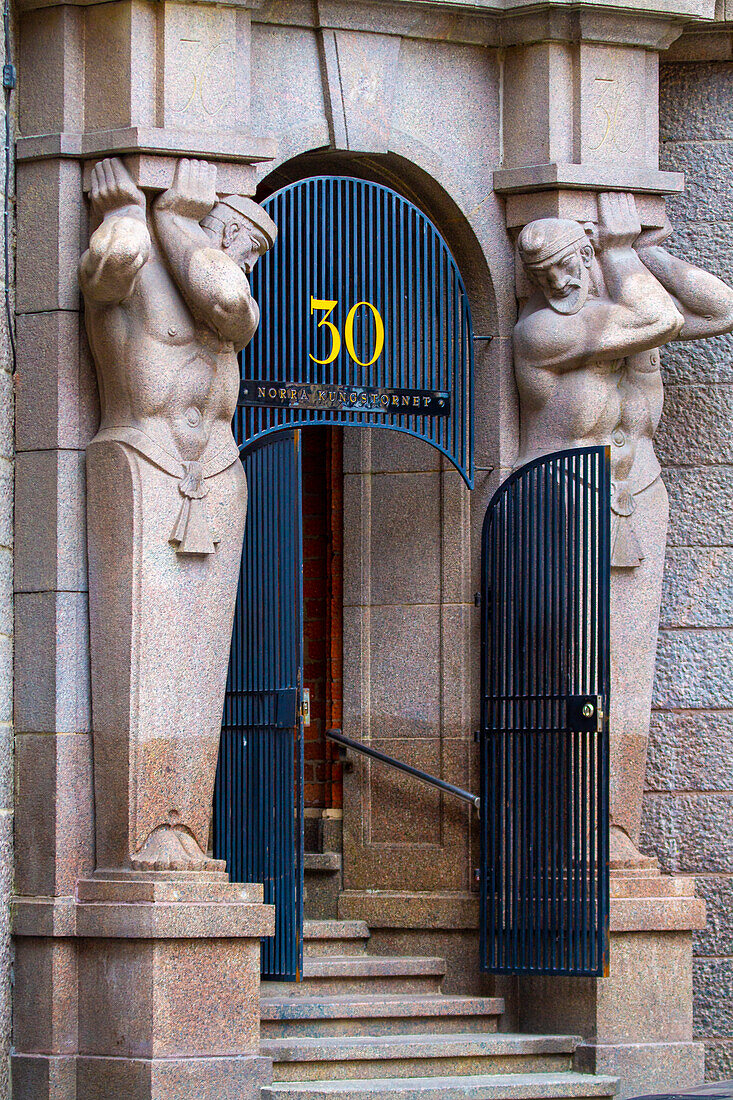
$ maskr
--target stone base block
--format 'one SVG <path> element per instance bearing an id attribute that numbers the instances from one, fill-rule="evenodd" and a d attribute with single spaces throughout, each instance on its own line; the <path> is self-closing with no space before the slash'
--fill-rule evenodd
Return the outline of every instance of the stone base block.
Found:
<path id="1" fill-rule="evenodd" d="M 255 1056 L 211 1058 L 130 1059 L 82 1057 L 77 1061 L 77 1100 L 109 1100 L 113 1097 L 129 1100 L 206 1100 L 258 1100 L 261 1088 L 270 1083 L 272 1076 L 271 1062 L 267 1059 Z"/>
<path id="2" fill-rule="evenodd" d="M 262 886 L 228 884 L 225 874 L 165 873 L 103 874 L 78 882 L 75 899 L 14 899 L 14 929 L 22 981 L 15 998 L 16 1053 L 13 1059 L 13 1096 L 18 1100 L 256 1100 L 271 1074 L 271 1062 L 259 1056 L 260 936 L 273 934 L 274 907 L 262 905 Z"/>
<path id="3" fill-rule="evenodd" d="M 12 1095 L 15 1100 L 77 1100 L 76 1075 L 76 1058 L 72 1055 L 31 1055 L 18 1053 L 11 1055 L 11 1069 Z"/>
<path id="4" fill-rule="evenodd" d="M 588 1043 L 580 1045 L 576 1051 L 576 1069 L 583 1072 L 615 1076 L 620 1079 L 620 1088 L 615 1100 L 622 1100 L 643 1094 L 675 1092 L 699 1085 L 704 1080 L 704 1044 L 692 1042 L 659 1042 L 655 1043 L 598 1044 Z"/>
<path id="5" fill-rule="evenodd" d="M 620 1079 L 619 1098 L 634 1097 L 699 1085 L 704 1081 L 704 1054 L 702 1044 L 693 1042 L 692 1013 L 692 931 L 705 925 L 704 903 L 694 895 L 694 881 L 686 877 L 662 876 L 654 866 L 611 873 L 609 976 L 605 977 L 535 977 L 518 979 L 519 1030 L 572 1033 L 583 1037 L 575 1067 L 593 1073 L 614 1075 Z"/>

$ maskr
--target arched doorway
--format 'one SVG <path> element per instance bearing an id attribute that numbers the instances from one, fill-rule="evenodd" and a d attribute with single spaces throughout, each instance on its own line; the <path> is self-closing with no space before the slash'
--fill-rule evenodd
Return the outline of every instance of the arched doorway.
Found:
<path id="1" fill-rule="evenodd" d="M 278 926 L 274 939 L 263 942 L 263 976 L 294 979 L 299 974 L 302 948 L 302 628 L 303 624 L 300 430 L 315 425 L 385 428 L 422 440 L 444 455 L 471 488 L 473 476 L 473 336 L 470 307 L 459 269 L 441 233 L 421 209 L 394 190 L 379 183 L 350 176 L 320 176 L 299 180 L 272 194 L 263 204 L 279 226 L 280 240 L 253 272 L 252 292 L 262 309 L 263 323 L 243 358 L 243 382 L 236 427 L 250 486 L 250 505 L 226 699 L 215 807 L 215 851 L 228 862 L 233 880 L 264 882 L 266 901 L 276 902 Z"/>

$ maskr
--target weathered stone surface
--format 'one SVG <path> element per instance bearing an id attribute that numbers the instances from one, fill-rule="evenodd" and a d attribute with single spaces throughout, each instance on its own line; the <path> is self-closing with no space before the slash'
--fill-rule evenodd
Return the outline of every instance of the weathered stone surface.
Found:
<path id="1" fill-rule="evenodd" d="M 713 467 L 667 468 L 664 473 L 670 499 L 670 521 L 669 542 L 670 546 L 724 546 L 730 544 L 730 516 L 733 512 L 733 468 L 727 466 Z"/>
<path id="2" fill-rule="evenodd" d="M 709 548 L 669 548 L 666 558 L 660 623 L 661 627 L 705 627 L 720 628 L 733 626 L 733 547 L 713 547 Z"/>
<path id="3" fill-rule="evenodd" d="M 50 897 L 73 894 L 78 877 L 92 871 L 94 854 L 93 842 L 92 757 L 91 739 L 88 734 L 24 734 L 16 738 L 16 775 L 17 821 L 15 889 L 18 894 Z"/>
<path id="4" fill-rule="evenodd" d="M 86 594 L 73 592 L 39 592 L 16 594 L 15 641 L 16 672 L 15 681 L 15 728 L 21 732 L 80 732 L 91 730 L 91 701 L 90 696 L 88 614 Z"/>
<path id="5" fill-rule="evenodd" d="M 733 986 L 733 959 L 715 959 L 699 958 L 694 961 L 694 996 L 693 1003 L 695 1035 L 700 1038 L 717 1037 L 733 1038 L 733 999 L 730 995 L 730 991 Z"/>
<path id="6" fill-rule="evenodd" d="M 647 794 L 644 804 L 643 846 L 657 855 L 664 870 L 674 873 L 733 873 L 733 834 L 729 828 L 733 810 L 733 792 L 709 794 Z"/>
<path id="7" fill-rule="evenodd" d="M 18 166 L 17 183 L 18 239 L 23 242 L 17 254 L 16 308 L 20 312 L 34 312 L 60 309 L 74 311 L 79 309 L 79 295 L 76 271 L 81 237 L 81 164 L 71 160 L 41 160 Z"/>
<path id="8" fill-rule="evenodd" d="M 733 742 L 733 712 L 717 711 L 698 711 L 679 713 L 656 711 L 652 714 L 646 784 L 648 790 L 667 791 L 728 791 L 733 789 L 733 754 L 730 747 Z"/>
<path id="9" fill-rule="evenodd" d="M 12 460 L 15 452 L 14 429 L 14 399 L 13 376 L 6 370 L 0 370 L 0 458 Z"/>
<path id="10" fill-rule="evenodd" d="M 708 1040 L 705 1044 L 706 1051 L 705 1066 L 707 1080 L 716 1081 L 723 1081 L 733 1077 L 733 1040 L 723 1041 L 712 1041 Z"/>
<path id="11" fill-rule="evenodd" d="M 15 587 L 18 592 L 86 591 L 87 581 L 85 467 L 84 452 L 75 450 L 50 450 L 18 453 L 16 463 L 16 509 L 18 517 L 15 562 Z"/>
<path id="12" fill-rule="evenodd" d="M 660 631 L 657 658 L 657 671 L 654 689 L 653 705 L 658 708 L 677 707 L 685 708 L 728 707 L 733 706 L 733 686 L 729 674 L 733 657 L 733 633 L 725 630 L 708 630 L 702 631 L 665 629 Z"/>
<path id="13" fill-rule="evenodd" d="M 693 342 L 676 341 L 667 345 L 662 352 L 662 365 L 665 382 L 672 384 L 680 383 L 708 385 L 733 382 L 733 333 Z M 666 413 L 662 417 L 662 431 Z"/>
<path id="14" fill-rule="evenodd" d="M 11 1035 L 12 990 L 11 979 L 12 962 L 9 921 L 4 916 L 0 926 L 0 1096 L 4 1098 L 9 1096 L 8 1063 Z M 13 816 L 11 810 L 2 810 L 0 814 L 0 912 L 8 914 L 13 878 Z"/>
<path id="15" fill-rule="evenodd" d="M 14 491 L 14 471 L 12 462 L 0 460 L 0 547 L 12 548 L 14 543 L 14 531 L 13 527 L 14 513 L 13 509 Z"/>
<path id="16" fill-rule="evenodd" d="M 696 932 L 694 938 L 695 951 L 697 955 L 733 955 L 733 879 L 726 876 L 696 876 L 695 885 L 696 893 L 705 900 L 707 915 L 706 927 Z"/>
<path id="17" fill-rule="evenodd" d="M 657 439 L 657 454 L 663 465 L 683 464 L 689 466 L 733 462 L 733 385 L 719 383 L 715 385 L 671 386 L 666 390 L 664 414 Z"/>
<path id="18" fill-rule="evenodd" d="M 13 631 L 13 582 L 14 566 L 12 549 L 6 547 L 0 547 L 0 634 L 11 635 Z"/>
<path id="19" fill-rule="evenodd" d="M 730 95 L 730 64 L 725 62 L 660 64 L 660 138 L 675 142 L 699 139 L 717 140 L 733 138 L 733 102 Z"/>
<path id="20" fill-rule="evenodd" d="M 669 207 L 675 211 L 674 225 L 683 213 L 688 224 L 731 222 L 731 202 L 733 198 L 733 140 L 712 142 L 693 141 L 664 146 L 659 164 L 664 168 L 684 172 L 686 179 L 685 192 L 673 199 Z M 717 263 L 726 262 L 724 257 L 718 257 Z M 678 236 L 676 231 L 669 244 Z"/>
<path id="21" fill-rule="evenodd" d="M 16 413 L 17 444 L 19 450 L 39 450 L 56 448 L 84 448 L 96 431 L 99 419 L 99 402 L 95 374 L 85 334 L 79 330 L 79 316 L 75 311 L 58 311 L 21 315 L 18 319 L 17 331 L 18 355 Z"/>
<path id="22" fill-rule="evenodd" d="M 675 227 L 675 232 L 669 243 L 669 250 L 691 263 L 712 271 L 729 285 L 733 285 L 733 221 L 695 222 L 686 220 L 686 212 L 683 205 L 676 209 L 674 198 L 670 203 L 669 212 Z"/>
<path id="23" fill-rule="evenodd" d="M 440 590 L 441 542 L 440 475 L 432 472 L 373 475 L 371 479 L 371 542 L 370 553 L 371 575 L 370 594 L 372 605 L 434 603 Z"/>

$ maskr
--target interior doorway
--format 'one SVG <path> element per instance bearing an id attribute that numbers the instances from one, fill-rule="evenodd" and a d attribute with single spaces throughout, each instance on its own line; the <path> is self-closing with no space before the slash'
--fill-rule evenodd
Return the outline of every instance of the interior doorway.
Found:
<path id="1" fill-rule="evenodd" d="M 318 820 L 318 811 L 343 809 L 342 767 L 334 744 L 326 739 L 326 730 L 341 727 L 343 712 L 343 434 L 341 428 L 316 426 L 302 429 L 303 616 L 304 772 L 304 804 L 306 817 L 313 821 Z M 306 828 L 306 848 L 311 839 Z"/>

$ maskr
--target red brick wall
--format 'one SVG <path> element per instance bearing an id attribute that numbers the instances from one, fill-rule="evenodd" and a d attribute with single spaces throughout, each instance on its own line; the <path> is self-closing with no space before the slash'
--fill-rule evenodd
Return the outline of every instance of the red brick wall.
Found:
<path id="1" fill-rule="evenodd" d="M 332 745 L 325 740 L 325 729 L 341 725 L 342 675 L 342 532 L 343 514 L 342 491 L 342 435 L 339 429 L 312 427 L 302 431 L 303 492 L 304 686 L 311 690 L 311 725 L 305 729 L 305 806 L 311 808 L 333 808 L 342 806 L 341 769 Z"/>

